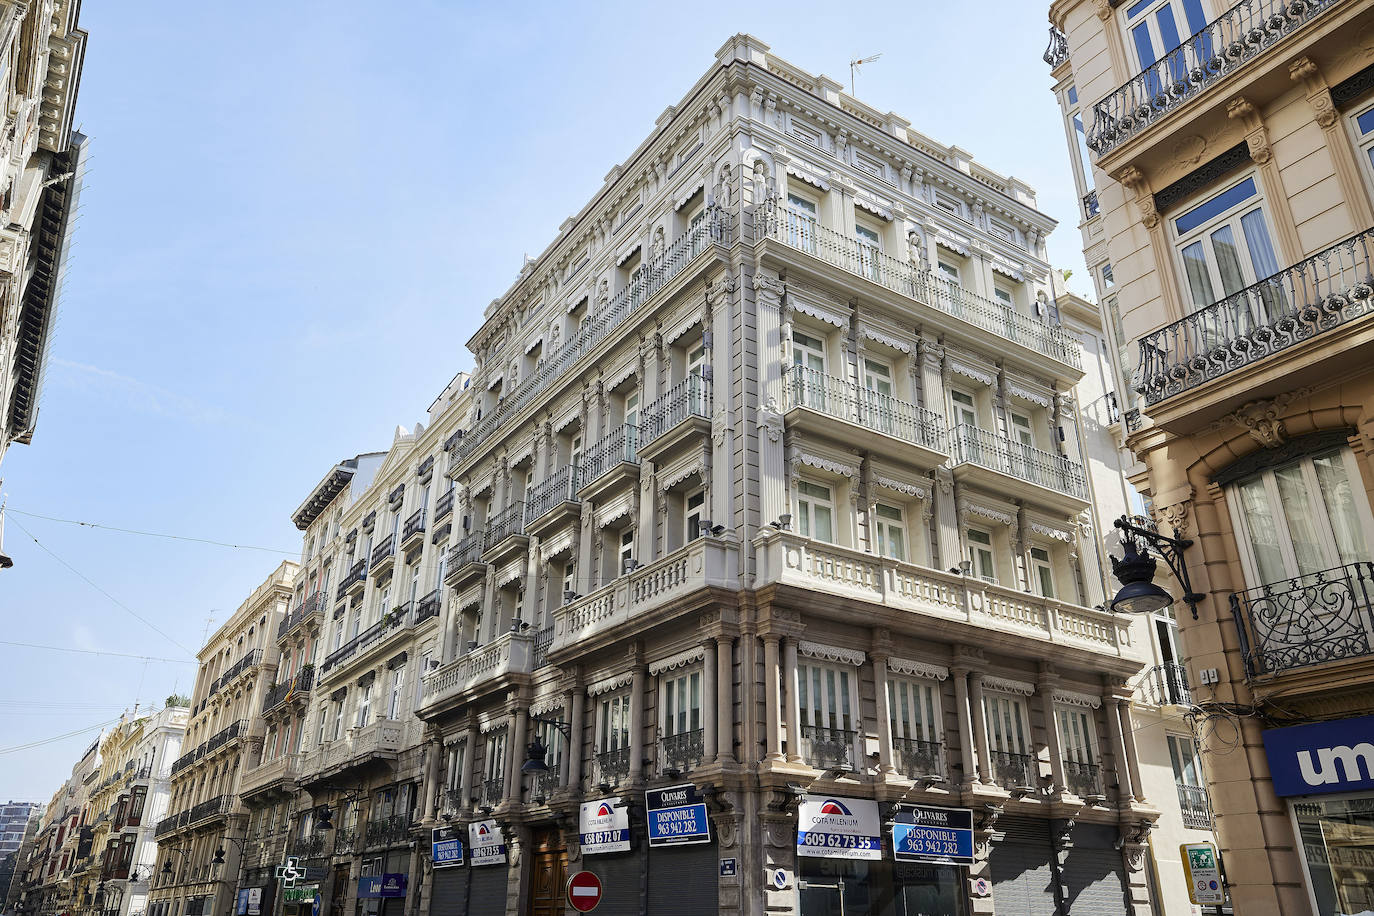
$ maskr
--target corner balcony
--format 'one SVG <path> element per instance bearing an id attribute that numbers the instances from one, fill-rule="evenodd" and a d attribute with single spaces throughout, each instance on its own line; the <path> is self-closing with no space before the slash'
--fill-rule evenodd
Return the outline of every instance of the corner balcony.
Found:
<path id="1" fill-rule="evenodd" d="M 971 338 L 986 346 L 1013 345 L 1026 351 L 1018 355 L 1054 377 L 1077 381 L 1082 375 L 1082 349 L 1058 324 L 1043 322 L 1023 314 L 1003 303 L 990 300 L 951 283 L 949 278 L 887 254 L 866 242 L 858 241 L 820 224 L 818 220 L 794 212 L 778 203 L 760 205 L 754 216 L 756 241 L 773 247 L 779 260 L 816 270 L 834 282 L 846 283 L 856 275 L 889 292 L 892 303 L 909 308 L 912 300 L 931 310 L 926 316 L 943 329 Z M 797 260 L 790 252 L 799 252 L 807 257 Z"/>
<path id="2" fill-rule="evenodd" d="M 1177 706 L 1192 707 L 1193 700 L 1188 681 L 1187 670 L 1181 665 L 1174 663 L 1166 663 L 1154 667 L 1144 672 L 1139 683 L 1139 694 L 1144 701 L 1156 706 Z"/>
<path id="3" fill-rule="evenodd" d="M 348 729 L 343 737 L 331 741 L 303 756 L 300 766 L 300 781 L 303 786 L 331 782 L 350 772 L 374 765 L 394 762 L 405 743 L 405 727 L 403 722 L 381 718 L 367 725 Z"/>
<path id="4" fill-rule="evenodd" d="M 268 689 L 264 697 L 262 712 L 264 716 L 278 708 L 297 700 L 303 701 L 308 699 L 314 681 L 315 669 L 311 666 L 302 668 L 295 676 L 275 685 Z"/>
<path id="5" fill-rule="evenodd" d="M 272 761 L 261 763 L 257 766 L 244 772 L 240 782 L 239 794 L 245 798 L 271 791 L 290 793 L 299 770 L 301 754 L 284 754 Z"/>
<path id="6" fill-rule="evenodd" d="M 503 683 L 512 675 L 528 674 L 533 668 L 535 634 L 507 632 L 486 646 L 477 648 L 424 676 L 419 716 L 428 716 L 464 700 L 469 693 L 483 686 Z"/>
<path id="7" fill-rule="evenodd" d="M 440 496 L 436 500 L 434 512 L 434 520 L 436 523 L 442 520 L 451 514 L 455 504 L 457 490 L 455 488 L 449 490 Z"/>
<path id="8" fill-rule="evenodd" d="M 1374 593 L 1374 563 L 1360 562 L 1273 583 L 1233 594 L 1230 599 L 1248 675 L 1252 679 L 1286 674 L 1335 663 L 1369 658 L 1374 652 L 1374 628 L 1372 624 L 1371 597 Z M 1334 673 L 1326 669 L 1318 676 L 1329 688 Z"/>
<path id="9" fill-rule="evenodd" d="M 1268 53 L 1286 44 L 1288 38 L 1309 23 L 1340 4 L 1340 0 L 1243 0 L 1093 106 L 1093 122 L 1086 134 L 1086 144 L 1100 157 L 1105 157 L 1169 115 L 1182 110 L 1262 56 L 1286 58 L 1294 52 L 1291 47 Z"/>
<path id="10" fill-rule="evenodd" d="M 580 516 L 580 500 L 578 496 L 581 468 L 579 464 L 568 464 L 559 468 L 551 475 L 531 488 L 527 495 L 526 508 L 526 529 L 530 535 L 542 538 L 566 523 L 573 522 Z"/>
<path id="11" fill-rule="evenodd" d="M 582 471 L 580 481 L 579 498 L 595 500 L 627 483 L 638 481 L 640 460 L 637 450 L 640 434 L 638 425 L 623 424 L 613 429 L 586 452 L 581 465 Z"/>
<path id="12" fill-rule="evenodd" d="M 791 532 L 767 528 L 754 538 L 758 556 L 757 588 L 771 584 L 796 587 L 798 597 L 810 601 L 815 613 L 841 615 L 848 620 L 859 614 L 872 626 L 900 624 L 906 614 L 920 615 L 923 628 L 974 642 L 1024 648 L 1027 639 L 1069 650 L 1081 650 L 1097 655 L 1136 658 L 1129 642 L 1129 621 L 1121 616 L 1035 595 L 1008 587 L 806 538 Z M 823 601 L 826 594 L 839 601 Z"/>
<path id="13" fill-rule="evenodd" d="M 866 449 L 902 465 L 928 471 L 946 458 L 946 435 L 942 418 L 933 412 L 888 395 L 866 389 L 849 380 L 838 378 L 804 366 L 786 366 L 784 419 L 787 426 Z"/>
<path id="14" fill-rule="evenodd" d="M 185 826 L 192 827 L 200 826 L 208 822 L 220 820 L 227 816 L 232 805 L 234 797 L 229 795 L 220 795 L 197 804 L 190 809 Z"/>
<path id="15" fill-rule="evenodd" d="M 416 605 L 415 616 L 415 625 L 419 625 L 423 621 L 439 615 L 442 607 L 442 590 L 437 588 L 420 598 Z"/>
<path id="16" fill-rule="evenodd" d="M 366 559 L 361 559 L 352 566 L 339 583 L 336 600 L 343 600 L 346 596 L 359 595 L 363 592 L 367 577 L 368 567 Z"/>
<path id="17" fill-rule="evenodd" d="M 512 554 L 525 548 L 528 544 L 528 537 L 525 532 L 525 502 L 519 501 L 510 504 L 496 515 L 489 519 L 484 535 L 482 550 L 482 560 L 488 564 L 495 565 Z"/>
<path id="18" fill-rule="evenodd" d="M 1330 375 L 1329 361 L 1364 360 L 1374 341 L 1367 318 L 1374 309 L 1374 229 L 1369 229 L 1309 257 L 1304 261 L 1140 338 L 1139 386 L 1147 405 L 1154 405 L 1181 393 L 1222 380 L 1230 387 L 1250 393 L 1257 373 L 1267 369 L 1289 370 L 1292 365 Z M 1305 353 L 1325 345 L 1329 358 L 1314 366 Z M 1270 358 L 1286 353 L 1283 363 Z"/>
<path id="19" fill-rule="evenodd" d="M 705 437 L 710 435 L 712 400 L 712 381 L 699 375 L 689 375 L 671 387 L 668 391 L 648 405 L 644 410 L 638 453 L 641 458 L 662 465 L 694 446 L 699 449 Z"/>
<path id="20" fill-rule="evenodd" d="M 953 428 L 953 469 L 956 479 L 969 482 L 993 492 L 1024 499 L 1064 513 L 1077 513 L 1090 504 L 1084 468 L 1070 458 L 1012 441 L 978 427 L 961 424 Z"/>
<path id="21" fill-rule="evenodd" d="M 403 552 L 418 544 L 423 544 L 426 527 L 425 509 L 420 507 L 403 524 L 400 546 Z"/>
<path id="22" fill-rule="evenodd" d="M 392 534 L 388 534 L 375 546 L 370 558 L 369 573 L 373 578 L 381 578 L 391 569 L 394 563 L 396 551 L 396 537 Z"/>
<path id="23" fill-rule="evenodd" d="M 318 621 L 318 615 L 322 614 L 323 606 L 322 596 L 318 591 L 313 593 L 302 601 L 301 605 L 293 611 L 279 623 L 277 631 L 277 641 L 284 639 L 302 625 L 312 621 Z"/>
<path id="24" fill-rule="evenodd" d="M 458 541 L 448 552 L 445 569 L 445 585 L 460 590 L 463 585 L 475 578 L 483 576 L 488 568 L 487 564 L 482 561 L 482 552 L 484 537 L 482 531 L 475 531 Z"/>
<path id="25" fill-rule="evenodd" d="M 739 589 L 739 548 L 736 543 L 704 535 L 664 557 L 619 577 L 593 592 L 555 610 L 553 638 L 548 651 L 550 656 L 567 655 L 573 648 L 588 651 L 636 622 L 676 603 L 684 596 L 708 588 Z"/>

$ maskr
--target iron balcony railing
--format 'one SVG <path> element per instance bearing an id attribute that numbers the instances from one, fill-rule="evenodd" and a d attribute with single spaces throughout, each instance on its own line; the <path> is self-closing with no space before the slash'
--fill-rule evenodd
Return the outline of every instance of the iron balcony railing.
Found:
<path id="1" fill-rule="evenodd" d="M 353 585 L 366 581 L 368 566 L 367 561 L 364 557 L 355 563 L 341 581 L 337 589 L 336 600 L 340 600 L 346 596 Z"/>
<path id="2" fill-rule="evenodd" d="M 1052 453 L 1006 439 L 975 426 L 960 423 L 953 431 L 955 464 L 969 463 L 1032 483 L 1084 501 L 1088 499 L 1086 479 L 1082 466 L 1065 456 Z"/>
<path id="3" fill-rule="evenodd" d="M 446 562 L 446 569 L 450 575 L 468 565 L 481 562 L 484 538 L 482 532 L 476 531 L 458 541 L 449 551 Z"/>
<path id="4" fill-rule="evenodd" d="M 351 855 L 359 848 L 359 831 L 356 827 L 340 827 L 336 829 L 334 840 L 334 855 Z"/>
<path id="5" fill-rule="evenodd" d="M 801 730 L 801 753 L 804 760 L 814 768 L 823 770 L 838 767 L 854 768 L 854 746 L 857 736 L 856 731 L 809 725 L 802 725 Z"/>
<path id="6" fill-rule="evenodd" d="M 1093 106 L 1093 123 L 1086 134 L 1087 145 L 1101 157 L 1239 69 L 1313 19 L 1338 4 L 1339 0 L 1242 0 Z"/>
<path id="7" fill-rule="evenodd" d="M 416 475 L 421 478 L 426 478 L 432 472 L 435 462 L 434 455 L 428 455 L 417 466 Z"/>
<path id="8" fill-rule="evenodd" d="M 992 775 L 995 783 L 1008 790 L 1021 790 L 1029 792 L 1038 790 L 1040 779 L 1037 759 L 1033 756 L 997 750 L 990 750 Z"/>
<path id="9" fill-rule="evenodd" d="M 731 217 L 726 211 L 714 205 L 708 208 L 707 217 L 673 242 L 665 251 L 647 258 L 636 280 L 621 290 L 556 353 L 550 355 L 534 371 L 502 398 L 499 404 L 463 435 L 457 446 L 457 453 L 461 458 L 470 455 L 556 380 L 564 375 L 631 314 L 662 289 L 713 244 L 728 244 L 732 236 Z"/>
<path id="10" fill-rule="evenodd" d="M 417 603 L 415 620 L 416 624 L 431 617 L 438 616 L 441 608 L 441 589 L 437 588 L 421 598 Z"/>
<path id="11" fill-rule="evenodd" d="M 242 719 L 236 721 L 218 732 L 205 743 L 205 753 L 211 753 L 241 735 L 246 734 L 248 722 Z"/>
<path id="12" fill-rule="evenodd" d="M 265 696 L 262 711 L 265 714 L 283 704 L 289 698 L 308 695 L 313 685 L 314 677 L 314 667 L 307 667 L 300 670 L 294 677 L 275 685 L 268 690 Z"/>
<path id="13" fill-rule="evenodd" d="M 710 380 L 695 374 L 686 377 L 674 385 L 664 394 L 649 404 L 644 411 L 642 427 L 642 445 L 648 445 L 681 423 L 693 417 L 710 419 L 712 393 Z"/>
<path id="14" fill-rule="evenodd" d="M 594 781 L 596 785 L 607 785 L 614 787 L 627 780 L 631 772 L 631 760 L 628 746 L 597 753 L 594 758 L 596 772 Z"/>
<path id="15" fill-rule="evenodd" d="M 942 746 L 939 742 L 925 741 L 916 739 L 894 737 L 892 740 L 894 757 L 893 764 L 899 774 L 912 779 L 933 777 L 944 778 L 944 769 L 942 755 Z"/>
<path id="16" fill-rule="evenodd" d="M 1248 673 L 1252 678 L 1339 660 L 1368 656 L 1374 653 L 1374 641 L 1371 637 L 1371 595 L 1374 591 L 1374 563 L 1359 562 L 1266 585 L 1231 595 L 1231 604 Z"/>
<path id="17" fill-rule="evenodd" d="M 851 381 L 834 377 L 815 369 L 799 365 L 786 366 L 788 381 L 785 391 L 788 408 L 808 408 L 929 449 L 943 451 L 945 447 L 945 431 L 942 419 L 933 412 L 889 395 L 862 387 Z"/>
<path id="18" fill-rule="evenodd" d="M 577 491 L 579 486 L 580 465 L 573 463 L 564 465 L 543 481 L 531 488 L 527 496 L 527 507 L 526 518 L 531 521 L 541 518 L 563 503 L 578 501 Z"/>
<path id="19" fill-rule="evenodd" d="M 637 453 L 639 430 L 637 425 L 624 424 L 615 428 L 587 451 L 581 466 L 582 470 L 581 486 L 585 487 L 597 481 L 615 467 L 623 463 L 638 464 L 640 460 Z"/>
<path id="20" fill-rule="evenodd" d="M 157 824 L 154 830 L 154 839 L 161 839 L 176 830 L 178 825 L 178 815 L 173 815 L 162 818 Z"/>
<path id="21" fill-rule="evenodd" d="M 1212 829 L 1209 798 L 1206 789 L 1202 786 L 1178 782 L 1176 785 L 1182 819 L 1184 826 L 1192 829 L 1207 830 Z"/>
<path id="22" fill-rule="evenodd" d="M 495 777 L 482 782 L 479 789 L 479 803 L 488 806 L 497 806 L 504 800 L 505 780 L 501 777 Z"/>
<path id="23" fill-rule="evenodd" d="M 436 523 L 449 515 L 452 511 L 455 503 L 457 491 L 456 488 L 447 491 L 438 498 L 435 504 L 434 516 Z"/>
<path id="24" fill-rule="evenodd" d="M 820 224 L 816 218 L 795 212 L 778 203 L 761 205 L 760 223 L 762 235 L 804 252 L 841 269 L 864 278 L 1078 369 L 1082 367 L 1081 347 L 1057 324 L 1042 322 L 1020 313 L 1005 303 L 990 300 L 964 289 L 953 279 L 884 253 L 870 243 L 858 241 Z"/>
<path id="25" fill-rule="evenodd" d="M 1374 309 L 1374 229 L 1367 229 L 1300 262 L 1141 338 L 1139 388 L 1148 406 L 1200 385 L 1370 314 Z"/>
<path id="26" fill-rule="evenodd" d="M 220 795 L 202 802 L 192 807 L 189 812 L 188 824 L 192 824 L 228 813 L 233 798 L 228 795 Z"/>
<path id="27" fill-rule="evenodd" d="M 384 613 L 380 619 L 360 632 L 338 648 L 327 655 L 321 664 L 321 674 L 325 673 L 356 655 L 361 651 L 376 642 L 390 636 L 396 632 L 410 628 L 417 622 L 412 602 L 408 601 Z"/>
<path id="28" fill-rule="evenodd" d="M 530 783 L 529 798 L 533 804 L 543 804 L 559 789 L 560 773 L 561 764 L 554 764 L 546 771 L 532 774 Z"/>
<path id="29" fill-rule="evenodd" d="M 313 593 L 302 601 L 301 605 L 280 622 L 277 631 L 277 639 L 280 640 L 286 636 L 307 617 L 320 610 L 322 602 L 322 595 L 318 591 Z"/>
<path id="30" fill-rule="evenodd" d="M 1103 796 L 1103 787 L 1100 765 L 1085 761 L 1063 760 L 1063 764 L 1066 787 L 1071 793 L 1081 798 L 1098 798 Z"/>
<path id="31" fill-rule="evenodd" d="M 1081 200 L 1085 217 L 1090 218 L 1099 214 L 1100 210 L 1100 206 L 1097 194 L 1094 188 L 1083 196 Z"/>
<path id="32" fill-rule="evenodd" d="M 395 536 L 392 534 L 388 534 L 377 544 L 372 552 L 370 559 L 370 566 L 375 567 L 393 555 L 395 550 Z"/>
<path id="33" fill-rule="evenodd" d="M 1049 25 L 1050 40 L 1042 58 L 1052 69 L 1057 67 L 1067 60 L 1069 55 L 1066 36 L 1061 30 L 1053 25 Z"/>
<path id="34" fill-rule="evenodd" d="M 661 770 L 675 769 L 680 773 L 690 771 L 700 766 L 704 757 L 704 729 L 699 728 L 670 735 L 661 736 L 659 741 L 660 766 Z"/>
<path id="35" fill-rule="evenodd" d="M 367 822 L 364 834 L 364 843 L 366 847 L 387 846 L 408 842 L 410 838 L 410 817 L 403 815 L 394 815 Z"/>
<path id="36" fill-rule="evenodd" d="M 548 664 L 547 656 L 553 641 L 555 628 L 551 626 L 540 630 L 536 633 L 533 647 L 532 668 L 537 669 Z"/>
<path id="37" fill-rule="evenodd" d="M 1145 672 L 1141 685 L 1147 700 L 1156 705 L 1170 705 L 1189 706 L 1193 704 L 1186 668 L 1176 663 L 1166 663 L 1154 667 Z"/>
<path id="38" fill-rule="evenodd" d="M 483 552 L 489 551 L 509 537 L 524 535 L 525 504 L 522 500 L 510 504 L 490 520 L 486 528 L 483 546 Z"/>
<path id="39" fill-rule="evenodd" d="M 426 529 L 425 509 L 418 509 L 404 522 L 402 532 L 402 541 L 407 542 L 410 538 L 416 534 L 422 534 Z"/>
<path id="40" fill-rule="evenodd" d="M 310 859 L 323 857 L 327 848 L 325 836 L 316 834 L 306 836 L 293 836 L 288 843 L 288 854 L 303 859 Z"/>

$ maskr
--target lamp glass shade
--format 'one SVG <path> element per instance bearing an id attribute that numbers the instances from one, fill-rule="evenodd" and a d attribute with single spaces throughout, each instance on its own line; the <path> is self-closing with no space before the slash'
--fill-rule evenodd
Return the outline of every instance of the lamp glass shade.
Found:
<path id="1" fill-rule="evenodd" d="M 1173 604 L 1173 597 L 1165 590 L 1151 582 L 1132 582 L 1123 586 L 1112 601 L 1112 608 L 1116 613 L 1135 614 L 1149 614 L 1159 612 Z"/>
<path id="2" fill-rule="evenodd" d="M 540 740 L 537 738 L 527 746 L 527 758 L 520 769 L 524 773 L 544 773 L 549 771 L 546 761 L 547 749 Z"/>

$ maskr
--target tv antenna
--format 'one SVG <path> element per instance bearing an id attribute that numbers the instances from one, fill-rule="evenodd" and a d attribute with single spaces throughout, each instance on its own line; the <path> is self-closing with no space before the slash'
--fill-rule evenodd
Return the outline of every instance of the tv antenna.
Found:
<path id="1" fill-rule="evenodd" d="M 855 95 L 855 75 L 860 69 L 862 65 L 875 62 L 882 56 L 882 51 L 867 57 L 854 59 L 850 60 L 851 80 L 851 96 Z"/>

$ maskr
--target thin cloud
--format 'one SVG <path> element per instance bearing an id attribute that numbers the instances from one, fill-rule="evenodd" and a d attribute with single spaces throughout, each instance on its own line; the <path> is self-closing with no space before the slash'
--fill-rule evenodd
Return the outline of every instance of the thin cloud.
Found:
<path id="1" fill-rule="evenodd" d="M 69 370 L 66 377 L 74 387 L 118 401 L 126 408 L 147 413 L 182 419 L 199 424 L 223 423 L 227 416 L 221 408 L 204 404 L 192 398 L 105 368 L 58 358 L 53 360 L 54 365 Z"/>

